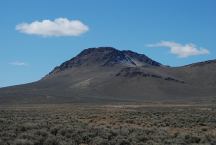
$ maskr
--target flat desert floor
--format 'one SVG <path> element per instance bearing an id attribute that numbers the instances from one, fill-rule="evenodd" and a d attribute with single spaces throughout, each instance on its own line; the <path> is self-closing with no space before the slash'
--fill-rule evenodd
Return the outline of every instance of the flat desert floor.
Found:
<path id="1" fill-rule="evenodd" d="M 216 145 L 216 106 L 210 105 L 162 105 L 158 104 L 146 105 L 103 105 L 71 104 L 63 104 L 61 105 L 34 105 L 12 106 L 0 106 L 0 145 L 187 145 L 191 144 L 196 145 Z"/>

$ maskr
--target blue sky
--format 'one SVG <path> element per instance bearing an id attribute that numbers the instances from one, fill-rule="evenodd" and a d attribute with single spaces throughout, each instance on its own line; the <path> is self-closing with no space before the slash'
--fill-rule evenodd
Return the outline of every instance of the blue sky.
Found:
<path id="1" fill-rule="evenodd" d="M 8 86 L 30 82 L 38 80 L 53 69 L 53 68 L 66 60 L 70 59 L 84 49 L 89 47 L 110 46 L 120 49 L 129 49 L 140 53 L 144 53 L 155 60 L 167 65 L 175 66 L 179 66 L 199 61 L 207 60 L 216 58 L 216 28 L 215 30 L 216 22 L 216 0 L 90 0 L 26 0 L 0 0 L 0 16 L 1 20 L 0 27 L 0 73 L 0 87 Z M 55 30 L 50 27 L 44 27 L 43 20 L 48 20 L 53 25 L 58 18 L 62 19 L 73 26 L 70 27 L 72 30 L 70 34 L 66 34 L 67 30 L 59 24 Z M 32 25 L 36 20 L 39 23 L 36 28 Z M 74 20 L 78 21 L 82 24 L 73 25 Z M 79 30 L 79 32 L 74 32 L 74 29 Z"/>

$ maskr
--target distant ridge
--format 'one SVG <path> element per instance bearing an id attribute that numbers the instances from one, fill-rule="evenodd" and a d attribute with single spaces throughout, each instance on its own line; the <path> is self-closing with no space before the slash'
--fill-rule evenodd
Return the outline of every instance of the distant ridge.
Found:
<path id="1" fill-rule="evenodd" d="M 216 101 L 216 60 L 211 60 L 192 64 L 180 67 L 171 67 L 165 66 L 143 54 L 139 54 L 129 50 L 123 50 L 121 51 L 112 47 L 100 47 L 96 48 L 90 48 L 83 50 L 80 54 L 69 60 L 64 62 L 55 68 L 41 80 L 32 83 L 3 88 L 0 89 L 0 104 L 26 104 L 49 103 L 53 104 L 60 103 L 93 103 L 140 102 L 162 102 L 185 103 L 212 103 Z"/>
<path id="2" fill-rule="evenodd" d="M 215 60 L 211 60 L 200 62 L 195 63 L 187 65 L 184 66 L 192 66 L 190 67 L 200 66 L 208 64 L 216 64 L 216 58 Z"/>

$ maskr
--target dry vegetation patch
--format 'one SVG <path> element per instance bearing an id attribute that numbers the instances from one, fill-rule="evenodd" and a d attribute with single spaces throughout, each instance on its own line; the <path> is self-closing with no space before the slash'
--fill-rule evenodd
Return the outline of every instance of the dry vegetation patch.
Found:
<path id="1" fill-rule="evenodd" d="M 26 106 L 0 107 L 0 145 L 146 145 L 164 145 L 179 145 L 198 144 L 203 145 L 212 144 L 212 145 L 216 144 L 216 109 L 211 106 L 163 106 L 158 107 L 148 106 L 120 106 L 122 107 L 114 106 L 75 105 L 50 105 Z"/>

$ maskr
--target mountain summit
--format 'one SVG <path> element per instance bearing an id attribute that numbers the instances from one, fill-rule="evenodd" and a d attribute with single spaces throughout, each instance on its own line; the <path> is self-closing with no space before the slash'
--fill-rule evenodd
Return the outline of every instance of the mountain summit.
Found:
<path id="1" fill-rule="evenodd" d="M 54 69 L 50 74 L 50 75 L 75 67 L 92 67 L 96 66 L 107 67 L 117 66 L 120 67 L 133 67 L 152 66 L 161 66 L 161 64 L 151 59 L 145 55 L 143 54 L 139 54 L 129 50 L 123 51 L 118 50 L 112 47 L 100 47 L 96 48 L 89 48 L 84 50 L 79 54 L 75 57 L 63 63 L 59 66 Z"/>
<path id="2" fill-rule="evenodd" d="M 209 102 L 216 100 L 215 95 L 216 97 L 216 61 L 214 60 L 207 61 L 180 67 L 167 67 L 151 59 L 145 55 L 128 50 L 123 50 L 121 51 L 111 47 L 99 47 L 97 48 L 89 48 L 84 50 L 75 57 L 54 68 L 50 73 L 40 80 L 32 83 L 9 87 L 0 89 L 0 104 L 12 104 L 35 103 L 72 103 L 79 102 L 92 103 L 123 102 L 127 101 L 140 102 L 186 102 L 194 102 L 198 103 Z"/>

